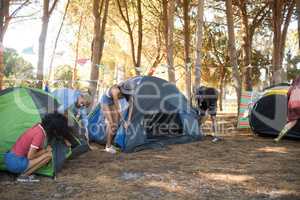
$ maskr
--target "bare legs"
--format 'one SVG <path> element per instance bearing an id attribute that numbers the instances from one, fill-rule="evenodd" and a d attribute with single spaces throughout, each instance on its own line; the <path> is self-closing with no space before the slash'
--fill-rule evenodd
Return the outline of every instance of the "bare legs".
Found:
<path id="1" fill-rule="evenodd" d="M 281 131 L 278 136 L 275 140 L 275 142 L 279 142 L 282 138 L 283 137 L 287 134 L 288 131 L 296 125 L 297 121 L 298 120 L 293 120 L 295 121 L 291 121 L 287 123 Z"/>
<path id="2" fill-rule="evenodd" d="M 47 151 L 43 154 L 42 154 L 38 157 L 34 159 L 30 160 L 29 159 L 29 164 L 24 174 L 24 175 L 28 176 L 30 175 L 38 169 L 48 163 L 52 158 L 52 152 L 48 151 Z"/>
<path id="3" fill-rule="evenodd" d="M 106 126 L 107 138 L 106 147 L 111 147 L 112 143 L 113 137 L 117 129 L 118 122 L 119 120 L 118 113 L 114 106 L 103 105 L 102 108 L 105 116 L 107 127 Z"/>

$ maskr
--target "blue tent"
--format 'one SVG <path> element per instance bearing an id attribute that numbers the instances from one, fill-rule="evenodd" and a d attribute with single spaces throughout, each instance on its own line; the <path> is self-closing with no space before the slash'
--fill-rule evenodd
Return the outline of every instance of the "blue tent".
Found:
<path id="1" fill-rule="evenodd" d="M 164 145 L 171 144 L 186 143 L 196 141 L 201 139 L 202 135 L 198 122 L 198 117 L 195 111 L 185 97 L 176 87 L 176 86 L 162 79 L 154 77 L 143 76 L 137 85 L 136 85 L 132 94 L 133 100 L 133 113 L 131 123 L 128 129 L 124 130 L 123 126 L 120 126 L 114 139 L 115 145 L 119 146 L 124 152 L 132 152 Z M 106 139 L 104 117 L 100 109 L 101 105 L 98 105 L 95 109 L 89 116 L 89 124 L 88 128 L 90 136 L 90 139 L 100 143 L 105 143 Z M 121 108 L 127 107 L 121 102 Z M 126 117 L 126 108 L 123 113 Z"/>

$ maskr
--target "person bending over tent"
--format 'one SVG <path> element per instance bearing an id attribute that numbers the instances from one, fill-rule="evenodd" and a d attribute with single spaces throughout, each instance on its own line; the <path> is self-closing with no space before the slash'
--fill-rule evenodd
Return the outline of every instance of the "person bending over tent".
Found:
<path id="1" fill-rule="evenodd" d="M 287 96 L 288 100 L 288 110 L 287 123 L 281 131 L 278 136 L 275 140 L 275 142 L 279 142 L 288 132 L 290 130 L 295 126 L 300 118 L 300 76 L 293 81 L 293 82 L 290 88 L 289 89 Z"/>
<path id="2" fill-rule="evenodd" d="M 118 129 L 121 122 L 126 130 L 130 124 L 132 115 L 133 101 L 132 95 L 136 86 L 142 78 L 140 77 L 136 77 L 131 79 L 130 79 L 119 84 L 115 84 L 105 92 L 102 96 L 100 101 L 102 110 L 103 111 L 106 123 L 107 142 L 106 143 L 105 151 L 113 154 L 117 152 L 116 149 L 112 145 L 113 137 Z M 128 115 L 127 120 L 124 119 L 121 112 L 119 100 L 125 98 L 129 104 L 128 109 Z"/>
<path id="3" fill-rule="evenodd" d="M 217 136 L 217 123 L 216 119 L 217 109 L 218 91 L 214 88 L 206 87 L 204 86 L 200 86 L 196 91 L 196 96 L 199 112 L 201 119 L 201 124 L 204 124 L 207 119 L 208 119 L 208 115 L 210 115 L 212 123 L 212 127 L 213 135 L 214 139 L 211 141 L 216 142 L 220 139 Z"/>
<path id="4" fill-rule="evenodd" d="M 88 134 L 87 130 L 88 124 L 88 113 L 87 109 L 92 101 L 91 96 L 87 93 L 82 93 L 79 91 L 66 88 L 62 88 L 54 91 L 52 94 L 58 101 L 61 105 L 58 109 L 58 112 L 65 115 L 65 116 L 69 116 L 68 115 L 67 111 L 70 110 L 85 129 L 85 136 L 88 141 Z"/>
<path id="5" fill-rule="evenodd" d="M 17 181 L 22 182 L 37 182 L 40 181 L 31 174 L 41 167 L 47 164 L 52 158 L 52 149 L 50 145 L 47 146 L 47 141 L 51 141 L 54 139 L 63 139 L 68 144 L 67 140 L 69 131 L 67 120 L 62 114 L 56 113 L 46 114 L 41 123 L 35 125 L 27 130 L 19 137 L 14 145 L 10 151 L 5 154 L 4 159 L 5 164 L 8 171 L 18 174 L 21 173 L 21 174 L 17 179 Z"/>

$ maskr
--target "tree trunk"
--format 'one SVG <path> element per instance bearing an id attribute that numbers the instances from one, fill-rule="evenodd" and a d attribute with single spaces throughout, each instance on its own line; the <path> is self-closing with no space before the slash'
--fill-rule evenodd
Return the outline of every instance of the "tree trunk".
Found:
<path id="1" fill-rule="evenodd" d="M 79 46 L 81 38 L 81 33 L 83 18 L 83 12 L 80 17 L 78 32 L 76 45 L 75 54 L 75 60 L 72 76 L 72 87 L 75 88 L 76 86 L 75 81 L 76 83 L 77 75 L 77 69 L 79 54 Z"/>
<path id="2" fill-rule="evenodd" d="M 168 74 L 169 82 L 175 84 L 176 84 L 175 71 L 174 67 L 173 48 L 173 40 L 174 24 L 174 20 L 175 4 L 175 0 L 169 0 L 168 25 L 168 31 L 167 50 L 167 56 Z"/>
<path id="3" fill-rule="evenodd" d="M 296 9 L 297 15 L 298 29 L 298 50 L 300 54 L 300 0 L 296 0 Z"/>
<path id="4" fill-rule="evenodd" d="M 243 61 L 245 77 L 244 87 L 245 91 L 252 91 L 253 87 L 252 86 L 252 73 L 251 60 L 252 54 L 251 49 L 251 40 L 248 15 L 246 4 L 246 1 L 242 1 L 241 5 L 240 6 L 240 12 L 242 24 L 243 35 L 242 40 L 243 38 L 242 50 L 243 48 Z"/>
<path id="5" fill-rule="evenodd" d="M 271 83 L 273 84 L 277 84 L 282 82 L 282 65 L 284 54 L 286 38 L 288 27 L 291 20 L 292 15 L 295 4 L 295 0 L 284 2 L 284 0 L 276 0 L 278 1 L 273 1 L 272 8 L 272 17 L 273 35 L 274 33 L 273 39 L 273 43 L 272 64 L 272 79 Z M 285 6 L 286 6 L 287 6 L 286 13 L 282 14 Z M 285 3 L 288 3 L 288 5 L 285 5 Z M 282 16 L 286 16 L 285 18 Z"/>
<path id="6" fill-rule="evenodd" d="M 241 81 L 239 73 L 237 57 L 236 49 L 235 44 L 235 37 L 234 28 L 233 15 L 232 0 L 226 0 L 226 16 L 227 20 L 228 36 L 228 44 L 230 59 L 230 63 L 233 68 L 233 78 L 234 86 L 236 91 L 238 108 L 237 113 L 239 113 L 239 109 L 241 94 L 241 87 L 242 89 Z"/>
<path id="7" fill-rule="evenodd" d="M 136 70 L 138 72 L 137 75 L 140 75 L 140 71 L 138 70 L 139 69 L 141 68 L 141 59 L 142 47 L 143 31 L 142 27 L 143 23 L 142 9 L 141 4 L 141 0 L 137 0 L 137 5 L 138 21 L 138 40 L 137 55 L 137 59 L 136 59 L 137 61 L 136 66 L 137 64 L 136 68 L 139 68 Z"/>
<path id="8" fill-rule="evenodd" d="M 204 0 L 198 0 L 198 7 L 197 22 L 197 26 L 196 51 L 195 71 L 195 80 L 194 85 L 195 89 L 199 87 L 200 86 L 201 76 L 201 50 L 202 46 L 203 28 L 203 24 L 204 6 Z"/>
<path id="9" fill-rule="evenodd" d="M 97 89 L 98 82 L 99 76 L 99 66 L 101 61 L 104 44 L 104 40 L 105 30 L 107 19 L 109 3 L 109 0 L 102 0 L 101 4 L 101 6 L 100 7 L 100 2 L 101 0 L 93 0 L 93 5 L 94 25 L 94 33 L 92 47 L 92 62 L 90 78 L 90 91 L 93 97 L 95 97 Z M 105 4 L 104 7 L 104 11 L 103 16 L 101 21 L 101 12 L 103 8 L 103 4 Z"/>
<path id="10" fill-rule="evenodd" d="M 183 7 L 184 31 L 184 53 L 185 71 L 185 77 L 186 95 L 189 100 L 191 97 L 191 68 L 190 49 L 190 21 L 189 12 L 190 0 L 183 0 Z"/>
<path id="11" fill-rule="evenodd" d="M 37 80 L 38 82 L 37 87 L 41 89 L 42 89 L 43 85 L 43 79 L 44 65 L 45 47 L 47 35 L 49 19 L 49 0 L 44 0 L 43 3 L 43 12 L 42 23 L 42 27 L 41 32 L 39 38 L 39 47 L 38 54 L 37 73 Z"/>

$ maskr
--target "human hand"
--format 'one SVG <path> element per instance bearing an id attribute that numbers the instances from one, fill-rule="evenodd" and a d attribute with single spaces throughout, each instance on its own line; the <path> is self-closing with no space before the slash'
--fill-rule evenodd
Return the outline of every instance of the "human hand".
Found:
<path id="1" fill-rule="evenodd" d="M 125 121 L 123 125 L 126 131 L 129 127 L 130 125 L 130 122 Z"/>
<path id="2" fill-rule="evenodd" d="M 47 152 L 52 152 L 52 148 L 49 144 L 46 149 Z"/>

